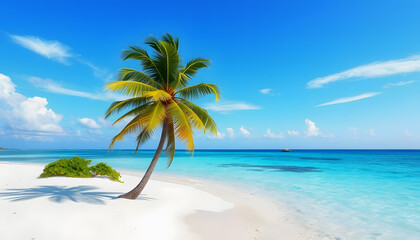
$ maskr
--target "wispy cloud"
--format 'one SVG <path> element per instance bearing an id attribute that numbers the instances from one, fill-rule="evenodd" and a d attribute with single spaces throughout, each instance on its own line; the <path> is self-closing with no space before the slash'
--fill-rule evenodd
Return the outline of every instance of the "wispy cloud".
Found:
<path id="1" fill-rule="evenodd" d="M 272 139 L 284 138 L 284 134 L 282 133 L 280 133 L 276 134 L 271 132 L 270 128 L 268 128 L 266 132 L 266 134 L 264 134 L 264 137 L 267 138 L 274 138 Z"/>
<path id="2" fill-rule="evenodd" d="M 332 101 L 317 105 L 316 107 L 331 105 L 344 103 L 356 101 L 361 100 L 367 98 L 373 97 L 377 95 L 381 94 L 381 92 L 372 92 L 370 93 L 366 93 L 355 96 L 349 97 L 340 98 Z"/>
<path id="3" fill-rule="evenodd" d="M 66 64 L 68 63 L 67 59 L 73 56 L 70 52 L 70 48 L 57 41 L 51 41 L 45 40 L 35 36 L 27 36 L 9 35 L 12 40 L 17 44 L 32 51 L 41 55 L 49 59 L 55 60 Z"/>
<path id="4" fill-rule="evenodd" d="M 219 112 L 228 112 L 244 110 L 252 110 L 261 109 L 261 107 L 256 105 L 246 103 L 242 102 L 218 102 L 216 103 L 210 103 L 205 106 L 206 109 Z"/>
<path id="5" fill-rule="evenodd" d="M 338 73 L 330 75 L 323 77 L 317 78 L 307 83 L 307 88 L 320 88 L 329 83 L 347 79 L 352 78 L 360 77 L 369 78 L 381 77 L 398 74 L 414 72 L 420 72 L 420 55 L 416 55 L 411 57 L 400 59 L 381 62 L 376 62 L 369 64 L 360 66 Z"/>
<path id="6" fill-rule="evenodd" d="M 293 136 L 299 136 L 300 132 L 299 134 L 299 131 L 293 130 L 289 130 L 287 131 L 288 135 Z"/>
<path id="7" fill-rule="evenodd" d="M 246 129 L 242 126 L 240 128 L 240 132 L 241 132 L 243 136 L 248 137 L 250 137 L 251 133 Z"/>
<path id="8" fill-rule="evenodd" d="M 273 90 L 269 88 L 265 88 L 267 89 L 263 89 L 259 90 L 260 93 L 264 94 L 268 94 Z"/>
<path id="9" fill-rule="evenodd" d="M 36 36 L 27 36 L 9 35 L 13 42 L 38 54 L 44 57 L 60 62 L 64 64 L 69 64 L 71 59 L 78 62 L 91 68 L 93 72 L 95 77 L 103 80 L 108 81 L 113 80 L 114 74 L 110 73 L 107 69 L 99 67 L 77 55 L 70 52 L 71 48 L 55 40 L 46 40 Z"/>
<path id="10" fill-rule="evenodd" d="M 37 87 L 49 92 L 65 95 L 74 96 L 92 99 L 97 100 L 109 101 L 114 100 L 121 100 L 119 96 L 107 92 L 101 93 L 92 93 L 74 90 L 66 88 L 57 83 L 50 79 L 42 79 L 38 77 L 30 77 L 29 80 L 32 83 Z"/>
<path id="11" fill-rule="evenodd" d="M 387 88 L 394 87 L 402 86 L 414 83 L 416 81 L 411 80 L 409 81 L 402 81 L 395 83 L 387 83 L 387 84 L 383 86 L 383 88 Z"/>
<path id="12" fill-rule="evenodd" d="M 105 81 L 110 81 L 114 80 L 114 74 L 110 73 L 107 69 L 99 67 L 95 65 L 90 62 L 80 58 L 77 58 L 77 61 L 87 66 L 92 69 L 95 77 L 101 79 L 102 79 Z"/>

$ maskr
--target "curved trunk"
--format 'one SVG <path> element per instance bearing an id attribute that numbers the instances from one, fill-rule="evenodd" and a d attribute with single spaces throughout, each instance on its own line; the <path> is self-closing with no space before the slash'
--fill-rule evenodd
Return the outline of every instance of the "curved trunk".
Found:
<path id="1" fill-rule="evenodd" d="M 158 147 L 152 160 L 145 174 L 139 184 L 134 188 L 130 191 L 124 194 L 117 197 L 117 198 L 136 199 L 140 194 L 146 185 L 152 174 L 158 160 L 162 151 L 166 138 L 168 125 L 166 121 L 165 121 L 163 125 L 163 127 L 160 141 Z"/>

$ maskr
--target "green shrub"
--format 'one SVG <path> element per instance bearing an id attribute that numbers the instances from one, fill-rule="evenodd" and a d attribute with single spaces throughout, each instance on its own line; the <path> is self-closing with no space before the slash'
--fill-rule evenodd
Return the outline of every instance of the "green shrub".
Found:
<path id="1" fill-rule="evenodd" d="M 42 177 L 64 176 L 71 177 L 78 177 L 83 178 L 92 177 L 92 173 L 90 171 L 89 165 L 92 160 L 87 160 L 83 158 L 77 156 L 69 159 L 61 159 L 45 166 L 43 173 L 39 176 Z"/>
<path id="2" fill-rule="evenodd" d="M 88 167 L 92 160 L 87 160 L 83 158 L 77 156 L 72 158 L 66 159 L 61 159 L 47 165 L 45 167 L 40 177 L 44 177 L 63 176 L 69 177 L 88 178 L 93 177 L 99 175 L 108 176 L 111 180 L 121 182 L 119 173 L 111 167 L 106 164 L 102 162 L 95 165 L 96 166 Z"/>
<path id="3" fill-rule="evenodd" d="M 97 175 L 108 176 L 111 180 L 121 182 L 120 177 L 121 177 L 119 173 L 111 167 L 105 163 L 101 162 L 102 163 L 99 163 L 94 166 L 90 167 L 90 170 L 95 177 Z"/>

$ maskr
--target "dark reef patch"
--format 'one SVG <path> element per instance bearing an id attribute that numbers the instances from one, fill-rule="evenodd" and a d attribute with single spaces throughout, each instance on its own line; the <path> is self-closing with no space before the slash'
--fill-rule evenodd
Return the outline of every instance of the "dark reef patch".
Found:
<path id="1" fill-rule="evenodd" d="M 252 169 L 257 170 L 255 171 L 262 170 L 271 170 L 277 172 L 293 172 L 297 173 L 316 172 L 320 172 L 320 169 L 315 167 L 308 167 L 294 166 L 274 165 L 264 165 L 244 164 L 239 164 L 234 163 L 230 164 L 220 164 L 219 167 L 238 167 L 247 168 L 252 171 Z"/>
<path id="2" fill-rule="evenodd" d="M 341 160 L 341 158 L 330 158 L 314 157 L 299 157 L 299 159 L 308 160 L 321 160 L 336 161 Z"/>

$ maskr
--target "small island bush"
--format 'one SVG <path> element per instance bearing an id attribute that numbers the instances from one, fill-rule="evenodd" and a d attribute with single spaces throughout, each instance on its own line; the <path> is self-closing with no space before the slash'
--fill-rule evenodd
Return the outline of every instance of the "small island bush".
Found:
<path id="1" fill-rule="evenodd" d="M 106 163 L 100 162 L 94 166 L 90 167 L 91 173 L 92 171 L 93 176 L 100 175 L 104 176 L 108 176 L 111 180 L 121 182 L 120 179 L 121 175 L 118 172 L 108 165 Z"/>
<path id="2" fill-rule="evenodd" d="M 42 177 L 65 176 L 70 177 L 78 177 L 83 178 L 92 177 L 92 173 L 90 171 L 89 165 L 91 162 L 91 160 L 87 160 L 83 158 L 76 157 L 71 158 L 67 159 L 61 159 L 47 165 L 45 167 L 42 174 L 39 176 Z"/>
<path id="3" fill-rule="evenodd" d="M 108 176 L 110 180 L 121 182 L 119 173 L 107 164 L 102 162 L 90 167 L 91 160 L 87 160 L 76 156 L 68 159 L 61 159 L 49 164 L 45 166 L 43 172 L 39 177 L 48 177 L 61 176 L 83 178 L 88 178 L 98 176 L 96 175 Z"/>

